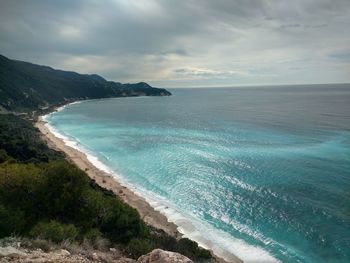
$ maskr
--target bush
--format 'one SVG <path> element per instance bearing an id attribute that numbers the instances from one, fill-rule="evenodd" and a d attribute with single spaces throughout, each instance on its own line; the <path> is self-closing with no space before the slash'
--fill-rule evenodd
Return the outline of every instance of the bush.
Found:
<path id="1" fill-rule="evenodd" d="M 10 155 L 9 157 L 4 149 L 0 149 L 0 163 L 2 163 L 6 161 L 10 158 Z"/>
<path id="2" fill-rule="evenodd" d="M 107 250 L 111 247 L 111 243 L 110 240 L 102 237 L 98 238 L 96 238 L 93 243 L 93 247 L 98 250 L 103 251 L 109 251 Z"/>
<path id="3" fill-rule="evenodd" d="M 53 220 L 49 222 L 41 222 L 34 226 L 32 230 L 29 232 L 30 236 L 35 237 L 43 238 L 57 243 L 68 239 L 72 241 L 76 239 L 78 235 L 78 231 L 74 225 L 70 224 L 62 224 L 56 221 Z"/>
<path id="4" fill-rule="evenodd" d="M 79 210 L 80 204 L 80 198 L 83 192 L 88 186 L 88 178 L 85 173 L 74 166 L 64 161 L 57 162 L 49 162 L 43 176 L 47 179 L 46 188 L 47 188 L 46 195 L 46 200 L 48 212 L 48 216 L 55 218 L 57 217 L 63 219 L 68 218 L 72 220 L 79 220 L 80 215 L 75 212 Z"/>
<path id="5" fill-rule="evenodd" d="M 15 229 L 17 233 L 26 235 L 38 222 L 44 221 L 55 220 L 61 222 L 69 222 L 80 228 L 85 232 L 91 229 L 95 229 L 99 231 L 114 242 L 127 244 L 131 238 L 147 238 L 149 234 L 148 228 L 141 219 L 137 211 L 118 199 L 91 187 L 89 179 L 83 171 L 65 161 L 53 161 L 46 164 L 26 164 L 18 163 L 10 164 L 6 163 L 0 164 L 0 204 L 5 204 L 9 211 L 22 211 L 25 217 L 25 227 Z"/>
<path id="6" fill-rule="evenodd" d="M 43 203 L 45 196 L 45 178 L 41 175 L 42 171 L 42 168 L 36 165 L 15 163 L 11 164 L 4 163 L 0 165 L 0 204 L 3 204 L 10 211 L 18 210 L 24 212 L 26 226 L 24 230 L 30 229 L 37 222 L 39 217 L 40 219 L 47 210 Z M 22 229 L 17 229 L 16 233 L 22 233 Z"/>
<path id="7" fill-rule="evenodd" d="M 13 211 L 11 210 L 6 209 L 3 205 L 0 205 L 0 238 L 1 238 L 12 235 L 13 234 L 17 234 L 22 232 L 25 225 L 25 222 L 24 213 L 18 210 Z"/>
<path id="8" fill-rule="evenodd" d="M 103 203 L 105 208 L 100 218 L 101 220 L 100 230 L 112 241 L 118 243 L 122 243 L 126 244 L 133 238 L 145 238 L 149 237 L 149 230 L 145 224 L 141 219 L 136 209 L 132 208 L 126 204 L 111 197 L 104 197 Z"/>
<path id="9" fill-rule="evenodd" d="M 127 251 L 133 258 L 137 258 L 136 259 L 142 255 L 149 253 L 151 250 L 152 252 L 153 247 L 151 244 L 150 240 L 146 239 L 138 239 L 134 238 L 132 239 L 131 239 L 127 246 L 126 252 Z"/>
<path id="10" fill-rule="evenodd" d="M 9 114 L 0 114 L 0 148 L 6 151 L 7 155 L 21 162 L 32 162 L 37 163 L 42 162 L 46 162 L 50 160 L 60 159 L 63 157 L 62 153 L 56 151 L 49 148 L 42 140 L 38 131 L 30 122 L 23 119 L 17 116 Z M 7 156 L 2 154 L 3 158 Z"/>
<path id="11" fill-rule="evenodd" d="M 48 252 L 52 250 L 57 249 L 57 245 L 51 241 L 43 239 L 38 238 L 32 239 L 22 238 L 21 241 L 21 247 L 26 248 L 32 250 L 40 249 L 46 252 Z"/>
<path id="12" fill-rule="evenodd" d="M 93 242 L 99 238 L 103 237 L 102 236 L 102 233 L 96 228 L 92 228 L 85 232 L 84 237 L 84 239 L 89 240 L 87 241 Z"/>
<path id="13" fill-rule="evenodd" d="M 199 247 L 197 243 L 191 240 L 186 238 L 183 238 L 178 241 L 177 247 L 177 251 L 186 256 L 196 261 L 200 261 L 201 262 L 205 261 L 209 261 L 212 257 L 209 251 Z"/>

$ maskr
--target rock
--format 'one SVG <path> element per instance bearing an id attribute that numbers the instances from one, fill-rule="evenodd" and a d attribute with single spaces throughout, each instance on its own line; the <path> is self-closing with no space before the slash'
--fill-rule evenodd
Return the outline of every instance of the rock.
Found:
<path id="1" fill-rule="evenodd" d="M 174 252 L 166 251 L 159 249 L 155 249 L 149 253 L 140 257 L 137 262 L 144 263 L 176 263 L 174 262 L 181 263 L 193 263 L 193 261 L 186 257 L 178 253 Z"/>
<path id="2" fill-rule="evenodd" d="M 137 261 L 133 259 L 129 258 L 121 258 L 117 260 L 112 261 L 114 262 L 112 263 L 137 263 Z"/>
<path id="3" fill-rule="evenodd" d="M 27 254 L 13 247 L 8 246 L 6 247 L 0 247 L 0 257 L 15 257 L 26 256 Z"/>
<path id="4" fill-rule="evenodd" d="M 111 253 L 112 251 L 113 253 L 117 252 L 117 249 L 115 248 L 111 248 L 109 249 Z"/>
<path id="5" fill-rule="evenodd" d="M 60 254 L 64 256 L 70 256 L 71 253 L 68 251 L 64 249 L 61 249 Z"/>
<path id="6" fill-rule="evenodd" d="M 92 259 L 94 260 L 98 260 L 99 258 L 97 254 L 98 253 L 92 253 Z"/>
<path id="7" fill-rule="evenodd" d="M 99 255 L 95 252 L 91 253 L 92 252 L 87 252 L 87 254 L 85 256 L 86 258 L 92 261 L 96 261 L 100 260 L 100 259 Z M 82 255 L 86 253 L 80 253 L 80 255 L 84 256 Z"/>

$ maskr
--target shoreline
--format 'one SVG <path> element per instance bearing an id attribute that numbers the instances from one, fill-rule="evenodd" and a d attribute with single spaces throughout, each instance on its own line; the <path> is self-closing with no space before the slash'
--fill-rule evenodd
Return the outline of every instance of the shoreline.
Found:
<path id="1" fill-rule="evenodd" d="M 104 188 L 112 191 L 126 203 L 137 210 L 139 213 L 141 218 L 148 224 L 156 228 L 161 229 L 178 240 L 184 235 L 178 231 L 179 226 L 172 222 L 169 222 L 167 217 L 159 211 L 155 210 L 146 199 L 137 194 L 127 187 L 121 184 L 117 179 L 107 172 L 100 169 L 90 162 L 86 154 L 66 144 L 64 140 L 58 137 L 46 126 L 47 122 L 40 116 L 35 123 L 35 127 L 37 127 L 42 134 L 43 139 L 47 143 L 49 147 L 63 152 L 68 160 L 78 166 L 81 170 L 85 171 L 90 178 L 94 180 L 99 185 Z M 210 249 L 208 249 L 213 255 L 218 262 L 227 263 L 229 262 L 236 263 L 244 262 L 233 254 L 228 252 L 223 255 L 218 256 Z"/>
<path id="2" fill-rule="evenodd" d="M 174 223 L 168 222 L 167 218 L 156 210 L 141 197 L 137 195 L 126 187 L 120 184 L 116 179 L 106 172 L 99 169 L 90 162 L 85 154 L 65 144 L 63 140 L 57 137 L 45 126 L 46 122 L 42 120 L 38 120 L 35 125 L 43 135 L 45 141 L 49 146 L 49 147 L 63 152 L 66 156 L 68 160 L 78 166 L 81 170 L 85 171 L 90 178 L 96 181 L 97 184 L 106 189 L 111 190 L 125 202 L 134 208 L 139 212 L 141 217 L 146 223 L 163 230 L 170 235 L 178 239 L 182 237 L 182 233 L 178 232 L 177 227 Z"/>

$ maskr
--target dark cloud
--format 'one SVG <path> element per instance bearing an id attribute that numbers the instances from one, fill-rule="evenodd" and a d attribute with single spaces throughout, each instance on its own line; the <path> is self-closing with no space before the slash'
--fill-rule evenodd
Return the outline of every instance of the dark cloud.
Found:
<path id="1" fill-rule="evenodd" d="M 295 81 L 292 68 L 298 68 L 298 84 L 304 81 L 319 82 L 341 82 L 350 80 L 349 65 L 331 55 L 339 53 L 339 58 L 344 57 L 339 51 L 347 48 L 350 42 L 350 35 L 348 31 L 350 24 L 350 2 L 346 0 L 308 0 L 282 1 L 260 0 L 190 0 L 186 1 L 160 0 L 108 0 L 104 1 L 86 0 L 34 1 L 2 0 L 0 4 L 0 53 L 10 57 L 87 73 L 98 73 L 108 78 L 123 81 L 133 81 L 144 80 L 156 84 L 170 86 L 174 84 L 205 85 L 218 79 L 225 85 L 235 84 L 288 83 Z"/>
<path id="2" fill-rule="evenodd" d="M 288 24 L 286 25 L 282 25 L 279 27 L 283 29 L 288 28 L 298 28 L 302 26 L 299 24 Z"/>
<path id="3" fill-rule="evenodd" d="M 310 28 L 321 28 L 329 26 L 326 24 L 319 24 L 317 25 L 306 25 L 303 27 Z"/>
<path id="4" fill-rule="evenodd" d="M 337 52 L 330 54 L 330 57 L 333 58 L 344 61 L 350 62 L 350 50 L 342 50 L 344 51 Z"/>

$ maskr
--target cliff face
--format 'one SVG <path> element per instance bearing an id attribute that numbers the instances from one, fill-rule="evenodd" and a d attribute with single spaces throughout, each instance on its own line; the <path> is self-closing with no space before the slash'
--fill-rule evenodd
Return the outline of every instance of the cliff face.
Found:
<path id="1" fill-rule="evenodd" d="M 13 111 L 26 111 L 33 110 L 80 99 L 91 99 L 115 97 L 136 96 L 168 96 L 172 94 L 164 89 L 154 88 L 144 82 L 133 84 L 123 84 L 118 82 L 108 81 L 96 74 L 89 75 L 73 72 L 54 69 L 50 67 L 37 65 L 26 62 L 12 60 L 0 55 L 0 107 Z"/>

